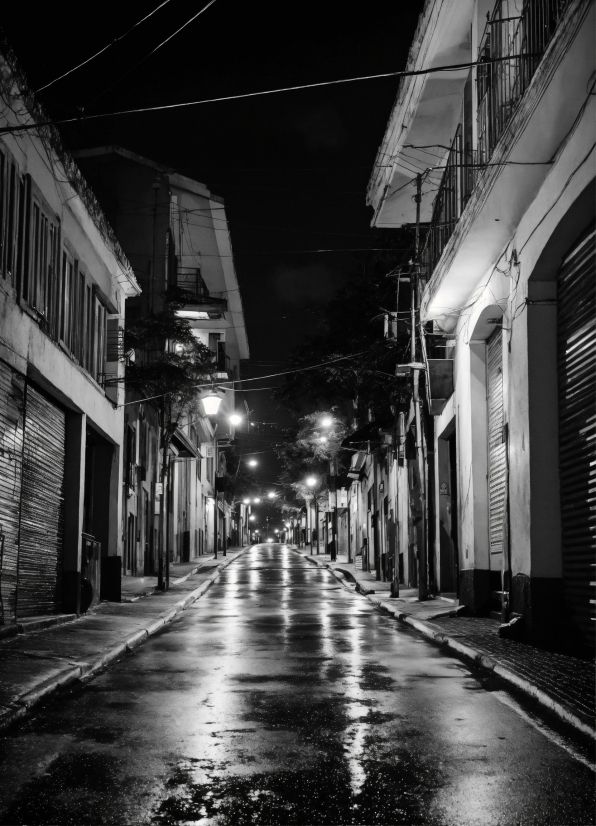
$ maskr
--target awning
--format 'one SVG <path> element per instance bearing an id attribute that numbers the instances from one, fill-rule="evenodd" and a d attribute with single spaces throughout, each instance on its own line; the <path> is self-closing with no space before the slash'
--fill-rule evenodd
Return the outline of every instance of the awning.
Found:
<path id="1" fill-rule="evenodd" d="M 178 449 L 180 458 L 203 458 L 199 450 L 181 430 L 177 428 L 172 437 L 172 444 Z"/>

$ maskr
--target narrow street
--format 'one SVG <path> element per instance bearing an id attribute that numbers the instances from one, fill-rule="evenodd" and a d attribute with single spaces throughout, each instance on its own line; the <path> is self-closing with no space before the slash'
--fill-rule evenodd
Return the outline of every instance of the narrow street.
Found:
<path id="1" fill-rule="evenodd" d="M 501 824 L 593 824 L 593 775 L 582 756 L 581 746 L 565 742 L 565 736 L 537 728 L 499 684 L 478 676 L 414 632 L 379 614 L 362 597 L 343 588 L 328 571 L 316 568 L 284 545 L 256 545 L 227 568 L 212 588 L 170 625 L 135 653 L 81 688 L 63 694 L 2 734 L 0 823 L 5 824 L 307 824 Z"/>

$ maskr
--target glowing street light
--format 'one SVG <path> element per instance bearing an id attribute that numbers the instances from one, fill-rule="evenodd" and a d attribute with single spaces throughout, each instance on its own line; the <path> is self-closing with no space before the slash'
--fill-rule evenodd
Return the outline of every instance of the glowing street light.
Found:
<path id="1" fill-rule="evenodd" d="M 269 499 L 273 499 L 275 498 L 277 494 L 276 493 L 271 491 L 272 492 L 268 492 L 267 496 Z"/>
<path id="2" fill-rule="evenodd" d="M 257 497 L 253 500 L 254 504 L 259 504 L 261 503 L 261 499 Z"/>
<path id="3" fill-rule="evenodd" d="M 242 422 L 242 418 L 243 418 L 240 414 L 234 413 L 229 416 L 229 421 L 232 425 L 236 426 L 240 424 Z"/>
<path id="4" fill-rule="evenodd" d="M 211 391 L 201 398 L 206 416 L 210 417 L 217 415 L 222 399 L 213 389 Z"/>
<path id="5" fill-rule="evenodd" d="M 249 520 L 254 521 L 255 519 L 255 515 L 249 515 Z"/>
<path id="6" fill-rule="evenodd" d="M 243 502 L 245 505 L 249 505 L 251 501 L 249 498 L 247 498 L 243 500 Z"/>
<path id="7" fill-rule="evenodd" d="M 328 440 L 326 436 L 321 436 L 319 439 L 320 442 L 322 443 L 326 443 Z"/>
<path id="8" fill-rule="evenodd" d="M 306 479 L 306 483 L 308 487 L 315 487 L 317 483 L 317 479 L 315 477 L 311 476 Z"/>
<path id="9" fill-rule="evenodd" d="M 326 427 L 331 427 L 333 423 L 333 419 L 332 418 L 327 416 L 328 417 L 324 417 L 321 421 L 321 426 Z"/>
<path id="10" fill-rule="evenodd" d="M 255 459 L 252 459 L 248 460 L 248 465 L 251 467 L 255 467 L 258 465 L 258 461 Z"/>

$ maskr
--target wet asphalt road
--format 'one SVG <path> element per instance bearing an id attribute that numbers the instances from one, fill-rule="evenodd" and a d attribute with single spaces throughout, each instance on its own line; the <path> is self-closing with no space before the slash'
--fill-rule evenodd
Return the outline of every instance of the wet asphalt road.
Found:
<path id="1" fill-rule="evenodd" d="M 163 632 L 94 681 L 55 700 L 1 738 L 0 773 L 1 783 L 0 820 L 1 824 L 260 824 L 501 824 L 590 824 L 594 822 L 593 772 L 508 705 L 508 696 L 413 632 L 374 611 L 368 602 L 344 588 L 326 571 L 315 568 L 283 545 L 253 547 L 223 573 L 212 589 Z"/>

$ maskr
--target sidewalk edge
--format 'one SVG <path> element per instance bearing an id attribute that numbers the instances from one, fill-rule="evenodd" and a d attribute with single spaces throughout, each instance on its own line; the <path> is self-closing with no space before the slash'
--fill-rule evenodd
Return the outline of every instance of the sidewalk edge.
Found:
<path id="1" fill-rule="evenodd" d="M 414 618 L 396 607 L 387 605 L 374 596 L 360 592 L 356 588 L 356 593 L 365 598 L 376 608 L 413 628 L 437 644 L 446 647 L 461 658 L 497 675 L 502 679 L 535 700 L 541 705 L 583 734 L 596 740 L 596 730 L 575 713 L 545 692 L 512 670 L 493 661 L 491 657 L 458 641 L 429 625 L 426 621 Z M 327 569 L 346 588 L 345 575 L 342 571 L 340 577 L 334 569 L 323 563 L 303 557 L 318 567 Z"/>
<path id="2" fill-rule="evenodd" d="M 51 678 L 43 680 L 19 696 L 4 710 L 0 711 L 0 731 L 6 728 L 14 722 L 24 717 L 35 705 L 48 698 L 57 691 L 77 681 L 87 682 L 112 663 L 139 647 L 205 593 L 224 569 L 250 549 L 251 546 L 247 546 L 233 557 L 225 558 L 198 587 L 161 614 L 149 621 L 145 628 L 140 629 L 102 653 L 96 660 L 70 665 Z"/>

